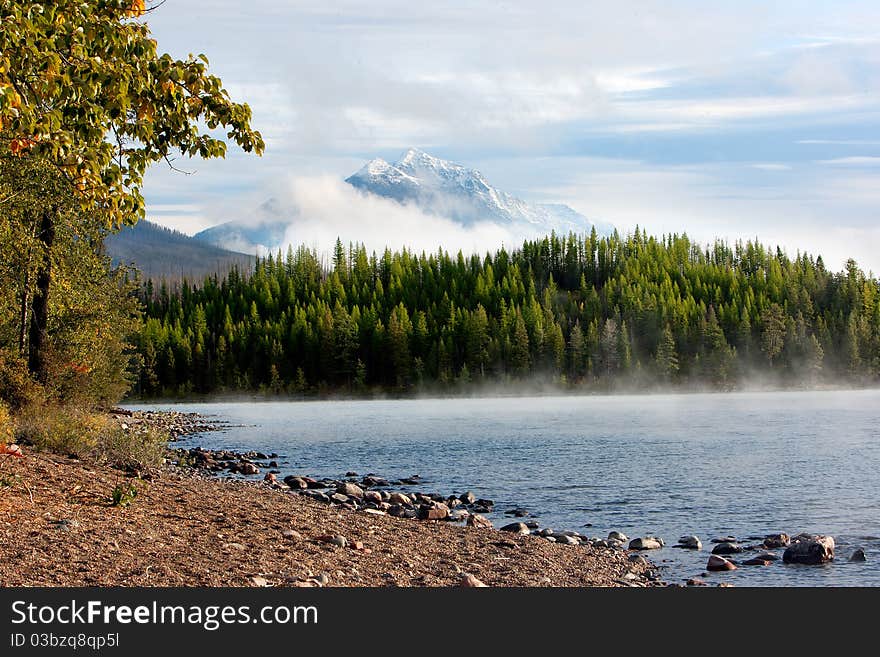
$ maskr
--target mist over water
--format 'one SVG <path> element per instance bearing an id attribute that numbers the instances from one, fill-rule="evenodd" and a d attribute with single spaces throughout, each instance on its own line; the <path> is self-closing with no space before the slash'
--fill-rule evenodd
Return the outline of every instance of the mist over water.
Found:
<path id="1" fill-rule="evenodd" d="M 633 537 L 654 533 L 666 540 L 667 548 L 646 555 L 665 567 L 664 578 L 673 582 L 703 573 L 713 537 L 733 535 L 749 545 L 748 537 L 784 531 L 792 535 L 803 531 L 833 535 L 837 543 L 837 561 L 825 566 L 740 567 L 736 572 L 709 575 L 708 581 L 761 586 L 880 585 L 880 390 L 852 391 L 490 398 L 315 402 L 218 403 L 175 405 L 174 409 L 196 411 L 244 426 L 188 438 L 182 445 L 278 452 L 281 473 L 341 478 L 348 469 L 394 479 L 420 473 L 425 485 L 401 488 L 446 494 L 468 491 L 496 501 L 495 524 L 513 521 L 502 512 L 519 506 L 528 509 L 540 526 L 604 537 L 613 529 Z M 705 544 L 701 553 L 672 549 L 680 535 L 697 534 Z M 846 563 L 856 546 L 867 550 L 868 563 Z"/>

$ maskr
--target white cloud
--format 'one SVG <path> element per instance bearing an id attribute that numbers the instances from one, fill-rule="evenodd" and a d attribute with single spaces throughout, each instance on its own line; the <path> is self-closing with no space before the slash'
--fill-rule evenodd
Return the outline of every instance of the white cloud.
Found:
<path id="1" fill-rule="evenodd" d="M 822 160 L 818 160 L 817 163 L 840 166 L 880 166 L 880 157 L 872 156 L 851 156 L 849 157 L 845 157 Z"/>
<path id="2" fill-rule="evenodd" d="M 386 246 L 394 249 L 407 248 L 414 251 L 435 252 L 439 246 L 454 252 L 460 250 L 469 253 L 497 249 L 503 244 L 509 247 L 519 245 L 525 235 L 491 223 L 482 223 L 469 227 L 464 227 L 446 218 L 427 214 L 416 208 L 372 195 L 366 195 L 334 177 L 324 176 L 315 178 L 298 177 L 288 180 L 282 202 L 285 208 L 291 208 L 292 220 L 285 236 L 285 244 L 304 244 L 323 252 L 331 249 L 338 236 L 345 242 L 363 242 L 368 249 L 381 253 Z"/>
<path id="3" fill-rule="evenodd" d="M 779 163 L 753 163 L 748 166 L 755 169 L 767 171 L 784 171 L 789 170 L 792 168 L 790 165 Z"/>

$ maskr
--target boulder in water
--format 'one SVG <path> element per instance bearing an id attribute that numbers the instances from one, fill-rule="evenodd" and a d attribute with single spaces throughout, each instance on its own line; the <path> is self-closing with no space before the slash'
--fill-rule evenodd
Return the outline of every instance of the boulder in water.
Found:
<path id="1" fill-rule="evenodd" d="M 794 563 L 816 565 L 834 560 L 834 549 L 835 545 L 833 537 L 822 535 L 800 534 L 792 539 L 791 543 L 783 555 L 783 562 L 788 563 Z"/>

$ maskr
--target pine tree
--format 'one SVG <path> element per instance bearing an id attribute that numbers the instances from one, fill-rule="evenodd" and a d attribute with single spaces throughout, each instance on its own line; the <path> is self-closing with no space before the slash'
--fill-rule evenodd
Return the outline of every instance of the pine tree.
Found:
<path id="1" fill-rule="evenodd" d="M 668 323 L 661 334 L 661 339 L 656 352 L 655 361 L 662 380 L 668 382 L 673 380 L 679 371 L 679 360 L 675 343 L 675 338 Z"/>

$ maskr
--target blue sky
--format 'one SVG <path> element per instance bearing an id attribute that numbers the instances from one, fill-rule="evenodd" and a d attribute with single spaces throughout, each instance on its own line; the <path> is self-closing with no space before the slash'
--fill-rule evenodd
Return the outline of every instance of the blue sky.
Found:
<path id="1" fill-rule="evenodd" d="M 392 160 L 411 145 L 481 170 L 494 185 L 528 200 L 565 202 L 587 216 L 610 221 L 625 231 L 639 224 L 652 233 L 687 232 L 698 240 L 759 238 L 766 242 L 822 254 L 835 269 L 852 255 L 865 269 L 880 270 L 880 2 L 672 2 L 478 2 L 415 3 L 393 0 L 318 2 L 168 0 L 147 19 L 161 48 L 177 55 L 205 52 L 235 98 L 248 101 L 269 148 L 260 160 L 231 151 L 226 161 L 182 163 L 197 174 L 185 177 L 157 166 L 148 176 L 146 187 L 150 219 L 191 232 L 247 213 L 270 194 L 313 187 L 333 195 L 333 185 L 376 155 Z M 331 213 L 323 217 L 329 232 L 307 237 L 314 241 L 357 226 Z M 326 204 L 342 216 L 358 212 L 345 194 Z"/>

